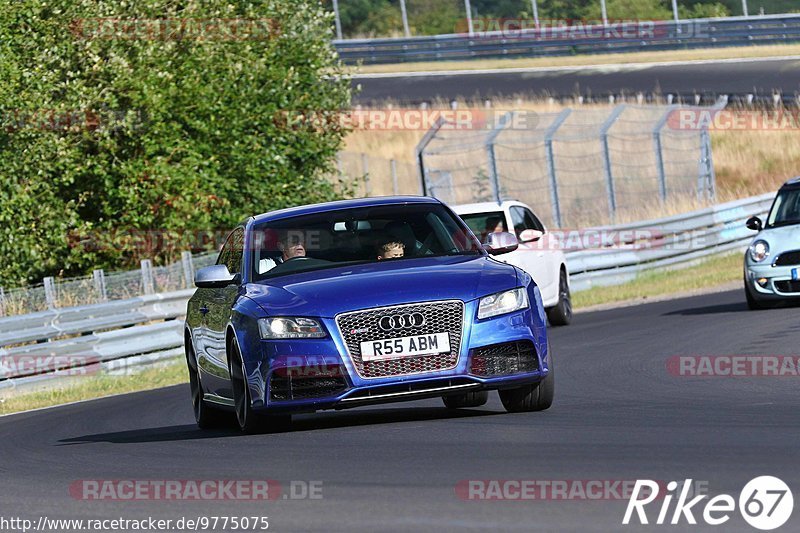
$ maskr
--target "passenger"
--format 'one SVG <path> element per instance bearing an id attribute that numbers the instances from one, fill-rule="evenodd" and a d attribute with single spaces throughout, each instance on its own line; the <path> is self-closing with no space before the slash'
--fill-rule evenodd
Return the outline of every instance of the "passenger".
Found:
<path id="1" fill-rule="evenodd" d="M 296 257 L 306 257 L 306 251 L 304 245 L 304 238 L 301 232 L 294 232 L 289 231 L 281 233 L 277 245 L 278 250 L 281 252 L 281 256 L 274 258 L 264 258 L 259 261 L 258 268 L 258 273 L 261 274 L 268 272 L 278 265 Z"/>
<path id="2" fill-rule="evenodd" d="M 391 241 L 378 246 L 377 260 L 400 258 L 404 257 L 404 251 L 405 247 L 403 243 Z"/>
<path id="3" fill-rule="evenodd" d="M 481 243 L 486 243 L 489 234 L 494 233 L 501 232 L 505 231 L 504 227 L 504 223 L 501 217 L 495 216 L 486 218 L 485 228 L 484 232 L 480 236 Z"/>

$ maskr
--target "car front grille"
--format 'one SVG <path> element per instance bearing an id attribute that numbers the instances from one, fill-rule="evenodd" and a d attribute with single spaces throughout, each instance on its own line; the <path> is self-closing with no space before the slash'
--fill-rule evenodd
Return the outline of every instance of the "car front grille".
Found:
<path id="1" fill-rule="evenodd" d="M 365 378 L 376 378 L 416 374 L 451 369 L 456 366 L 460 350 L 464 318 L 464 303 L 458 300 L 403 305 L 345 313 L 336 317 L 337 325 L 346 345 L 349 355 L 358 374 Z M 448 332 L 450 339 L 450 349 L 448 353 L 363 362 L 359 343 L 367 341 L 377 341 L 407 336 L 431 334 Z M 398 313 L 406 314 L 421 313 L 425 318 L 425 323 L 421 326 L 402 327 L 389 331 L 384 331 L 378 324 L 381 318 Z"/>
<path id="2" fill-rule="evenodd" d="M 775 281 L 774 284 L 778 292 L 785 293 L 800 293 L 800 281 Z"/>
<path id="3" fill-rule="evenodd" d="M 270 399 L 274 401 L 284 401 L 310 399 L 334 396 L 346 390 L 348 386 L 345 376 L 346 370 L 342 367 L 337 367 L 325 372 L 320 372 L 312 367 L 310 372 L 300 366 L 299 368 L 281 369 L 272 373 L 270 380 Z"/>
<path id="4" fill-rule="evenodd" d="M 497 344 L 475 349 L 471 351 L 470 374 L 486 377 L 508 375 L 518 373 L 537 371 L 538 367 L 538 359 L 534 344 L 530 341 L 518 341 L 506 343 Z"/>
<path id="5" fill-rule="evenodd" d="M 800 249 L 795 251 L 785 252 L 776 257 L 773 263 L 773 266 L 785 266 L 800 265 Z"/>

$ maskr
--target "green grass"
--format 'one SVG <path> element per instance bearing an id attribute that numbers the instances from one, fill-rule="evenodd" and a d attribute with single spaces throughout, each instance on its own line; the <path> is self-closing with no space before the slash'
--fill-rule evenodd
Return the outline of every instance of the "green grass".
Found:
<path id="1" fill-rule="evenodd" d="M 5 398 L 0 399 L 0 415 L 56 405 L 83 400 L 103 397 L 116 394 L 149 390 L 187 382 L 188 378 L 185 361 L 180 360 L 161 367 L 143 370 L 142 372 L 127 376 L 99 375 L 88 377 L 78 377 L 72 378 L 72 383 L 62 384 L 56 388 L 34 392 L 26 393 L 16 396 L 4 392 Z"/>
<path id="2" fill-rule="evenodd" d="M 606 287 L 596 287 L 585 291 L 577 292 L 572 295 L 573 305 L 576 309 L 599 305 L 694 291 L 728 284 L 742 279 L 742 254 L 736 253 L 715 257 L 695 266 L 684 269 L 643 273 L 633 281 L 622 285 Z"/>

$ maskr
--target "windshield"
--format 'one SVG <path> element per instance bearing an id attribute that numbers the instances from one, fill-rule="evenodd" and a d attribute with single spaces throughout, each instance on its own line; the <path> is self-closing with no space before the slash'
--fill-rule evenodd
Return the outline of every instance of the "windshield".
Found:
<path id="1" fill-rule="evenodd" d="M 767 223 L 768 227 L 773 227 L 800 223 L 800 188 L 798 189 L 785 189 L 779 192 L 768 217 Z"/>
<path id="2" fill-rule="evenodd" d="M 479 239 L 481 243 L 485 243 L 487 238 L 490 233 L 508 231 L 505 227 L 505 217 L 502 211 L 497 212 L 477 213 L 459 215 L 462 219 Z"/>
<path id="3" fill-rule="evenodd" d="M 253 280 L 258 281 L 278 276 L 352 264 L 385 261 L 401 261 L 414 258 L 450 255 L 482 254 L 482 247 L 457 219 L 440 204 L 412 204 L 408 205 L 390 205 L 326 212 L 294 217 L 262 224 L 253 228 L 254 253 Z"/>

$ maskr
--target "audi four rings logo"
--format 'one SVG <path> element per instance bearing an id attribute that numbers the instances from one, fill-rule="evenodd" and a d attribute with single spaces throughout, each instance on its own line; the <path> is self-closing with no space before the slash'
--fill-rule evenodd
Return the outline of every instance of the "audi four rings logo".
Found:
<path id="1" fill-rule="evenodd" d="M 385 331 L 397 330 L 415 327 L 419 327 L 425 324 L 426 320 L 423 314 L 418 312 L 403 314 L 384 316 L 380 318 L 378 324 L 381 329 Z"/>

